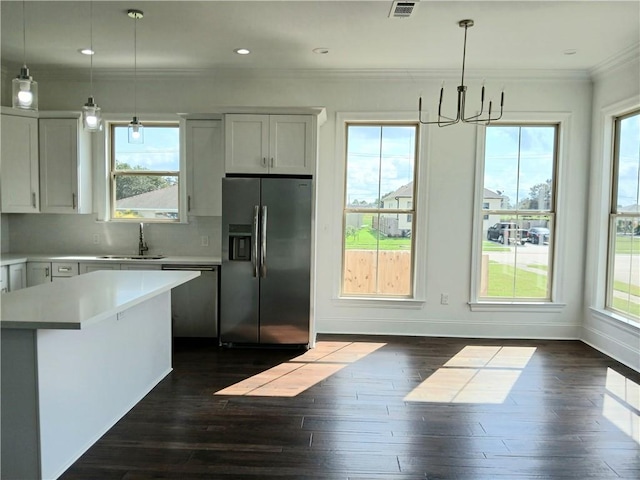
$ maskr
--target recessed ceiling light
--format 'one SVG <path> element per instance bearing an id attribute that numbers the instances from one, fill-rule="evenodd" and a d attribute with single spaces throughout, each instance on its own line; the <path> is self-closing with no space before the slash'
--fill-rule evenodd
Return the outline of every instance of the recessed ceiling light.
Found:
<path id="1" fill-rule="evenodd" d="M 249 49 L 245 48 L 238 48 L 234 50 L 234 52 L 240 55 L 247 55 L 251 53 Z"/>
<path id="2" fill-rule="evenodd" d="M 568 49 L 563 51 L 564 55 L 575 55 L 577 52 L 577 50 L 575 49 Z"/>
<path id="3" fill-rule="evenodd" d="M 328 54 L 329 53 L 329 49 L 328 48 L 320 47 L 312 50 L 313 52 L 314 53 L 322 55 Z"/>
<path id="4" fill-rule="evenodd" d="M 94 55 L 95 53 L 95 51 L 89 48 L 84 48 L 78 50 L 81 54 L 86 55 Z"/>

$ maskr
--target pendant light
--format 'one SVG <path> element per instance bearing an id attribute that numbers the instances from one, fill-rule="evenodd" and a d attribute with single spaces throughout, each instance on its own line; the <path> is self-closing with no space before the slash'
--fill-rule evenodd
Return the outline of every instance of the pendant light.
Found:
<path id="1" fill-rule="evenodd" d="M 144 133 L 143 126 L 138 119 L 137 114 L 137 93 L 136 89 L 137 73 L 137 20 L 143 18 L 143 12 L 135 9 L 129 9 L 127 13 L 130 18 L 134 19 L 134 114 L 133 119 L 128 128 L 128 143 L 135 144 L 140 144 L 144 143 Z"/>
<path id="2" fill-rule="evenodd" d="M 92 26 L 93 16 L 93 2 L 90 2 L 90 51 L 93 52 L 89 54 L 90 58 L 90 95 L 82 110 L 82 117 L 84 129 L 90 132 L 98 132 L 102 130 L 103 126 L 101 112 L 101 108 L 95 103 L 93 95 L 93 56 L 95 53 L 93 49 L 93 30 Z"/>
<path id="3" fill-rule="evenodd" d="M 481 97 L 480 110 L 478 114 L 467 117 L 465 112 L 467 87 L 464 83 L 466 53 L 467 35 L 467 29 L 475 25 L 473 19 L 465 19 L 458 22 L 459 27 L 464 29 L 464 41 L 462 63 L 461 83 L 457 88 L 457 110 L 455 118 L 447 117 L 441 114 L 444 90 L 444 86 L 440 89 L 440 93 L 438 109 L 438 117 L 437 121 L 422 121 L 422 97 L 419 98 L 418 107 L 418 116 L 421 124 L 436 124 L 440 127 L 450 126 L 460 122 L 465 123 L 471 123 L 487 125 L 502 118 L 503 113 L 504 97 L 504 91 L 502 91 L 500 101 L 500 114 L 492 113 L 492 101 L 489 101 L 488 111 L 485 115 L 484 109 L 485 88 L 483 84 L 481 91 Z"/>
<path id="4" fill-rule="evenodd" d="M 23 65 L 18 76 L 12 80 L 12 104 L 13 108 L 38 111 L 38 91 L 37 82 L 33 80 L 26 64 L 26 28 L 25 5 L 25 1 L 23 0 L 22 4 L 23 24 Z"/>

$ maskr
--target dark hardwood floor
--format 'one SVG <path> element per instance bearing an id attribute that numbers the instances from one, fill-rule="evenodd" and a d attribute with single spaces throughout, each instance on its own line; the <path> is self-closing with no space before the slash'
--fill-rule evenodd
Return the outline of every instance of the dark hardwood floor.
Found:
<path id="1" fill-rule="evenodd" d="M 318 349 L 309 351 L 247 348 L 222 349 L 206 344 L 175 344 L 174 371 L 60 477 L 65 480 L 222 479 L 370 479 L 374 480 L 427 479 L 640 479 L 640 375 L 578 341 L 530 341 L 371 336 L 320 336 Z"/>

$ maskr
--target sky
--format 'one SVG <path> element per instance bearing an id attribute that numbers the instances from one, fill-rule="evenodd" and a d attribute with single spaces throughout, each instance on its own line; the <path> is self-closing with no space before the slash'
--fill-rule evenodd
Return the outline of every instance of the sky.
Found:
<path id="1" fill-rule="evenodd" d="M 621 126 L 618 177 L 618 186 L 617 205 L 624 207 L 636 206 L 634 211 L 638 212 L 640 203 L 640 113 L 636 115 L 622 119 L 620 123 Z"/>
<path id="2" fill-rule="evenodd" d="M 493 191 L 509 197 L 510 205 L 515 206 L 521 201 L 529 197 L 531 187 L 541 184 L 554 177 L 553 164 L 553 156 L 555 140 L 555 126 L 529 126 L 525 127 L 509 126 L 488 126 L 486 130 L 484 187 Z"/>
<path id="3" fill-rule="evenodd" d="M 347 205 L 356 200 L 371 203 L 389 193 L 412 181 L 414 176 L 415 136 L 416 128 L 407 126 L 387 126 L 383 127 L 371 125 L 350 125 L 348 133 L 347 160 Z"/>
<path id="4" fill-rule="evenodd" d="M 179 170 L 180 151 L 179 146 L 179 128 L 175 127 L 160 127 L 144 126 L 144 144 L 129 144 L 127 126 L 116 126 L 115 131 L 116 159 L 121 162 L 125 162 L 132 166 L 141 166 L 148 170 L 165 171 L 175 171 Z"/>

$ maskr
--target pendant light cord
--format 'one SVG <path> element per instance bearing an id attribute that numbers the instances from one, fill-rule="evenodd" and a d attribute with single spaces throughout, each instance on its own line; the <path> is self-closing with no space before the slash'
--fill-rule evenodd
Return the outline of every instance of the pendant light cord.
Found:
<path id="1" fill-rule="evenodd" d="M 93 49 L 93 3 L 91 0 L 90 5 L 90 48 L 91 52 L 90 59 L 90 96 L 93 97 L 93 57 L 95 53 Z"/>
<path id="2" fill-rule="evenodd" d="M 25 0 L 23 0 L 22 4 L 23 24 L 23 66 L 26 66 L 26 23 L 25 4 Z"/>
<path id="3" fill-rule="evenodd" d="M 138 18 L 137 15 L 134 18 L 134 117 L 137 117 L 137 22 Z"/>

